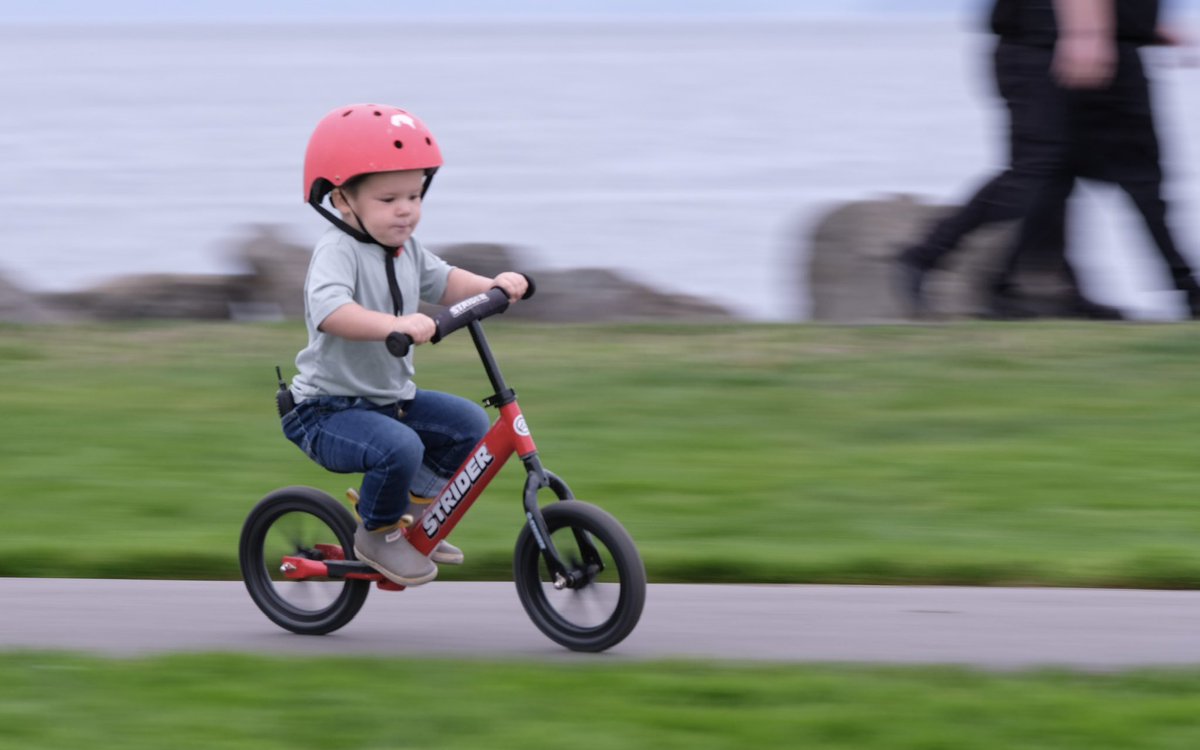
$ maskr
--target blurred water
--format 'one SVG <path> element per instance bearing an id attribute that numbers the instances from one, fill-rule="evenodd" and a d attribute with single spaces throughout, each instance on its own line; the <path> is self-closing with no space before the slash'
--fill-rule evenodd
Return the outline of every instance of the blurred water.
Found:
<path id="1" fill-rule="evenodd" d="M 0 272 L 35 290 L 72 289 L 121 273 L 230 271 L 226 247 L 249 224 L 278 224 L 306 245 L 321 229 L 321 221 L 301 200 L 301 161 L 311 127 L 326 111 L 348 102 L 381 100 L 418 113 L 438 134 L 447 161 L 428 200 L 419 236 L 432 245 L 463 241 L 497 241 L 527 247 L 535 264 L 554 268 L 612 266 L 667 289 L 711 297 L 756 320 L 794 318 L 806 309 L 798 253 L 812 219 L 838 202 L 906 191 L 939 203 L 960 200 L 1001 158 L 997 115 L 984 70 L 987 41 L 962 20 L 847 20 L 436 22 L 393 25 L 0 27 L 0 143 L 0 222 L 7 240 L 0 252 Z M 1171 300 L 1146 291 L 1162 283 L 1140 230 L 1119 198 L 1104 190 L 1086 192 L 1076 229 L 1086 277 L 1102 298 L 1133 305 L 1149 316 L 1169 314 Z M 1159 68 L 1161 110 L 1180 237 L 1193 258 L 1200 249 L 1200 152 L 1183 134 L 1200 122 L 1200 73 Z"/>

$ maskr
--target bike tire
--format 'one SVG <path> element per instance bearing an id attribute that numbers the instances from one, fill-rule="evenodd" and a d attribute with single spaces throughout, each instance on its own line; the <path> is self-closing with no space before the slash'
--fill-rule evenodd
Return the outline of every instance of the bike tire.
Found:
<path id="1" fill-rule="evenodd" d="M 559 557 L 571 568 L 581 567 L 583 558 L 576 534 L 584 534 L 600 554 L 604 569 L 585 585 L 574 589 L 556 589 L 530 524 L 525 525 L 515 545 L 513 571 L 519 599 L 536 627 L 552 640 L 574 651 L 599 652 L 618 644 L 631 633 L 640 619 L 646 597 L 646 575 L 642 560 L 632 538 L 616 519 L 595 505 L 576 500 L 565 500 L 542 507 L 542 513 Z"/>
<path id="2" fill-rule="evenodd" d="M 262 499 L 249 514 L 243 526 L 239 548 L 239 560 L 244 583 L 252 600 L 269 619 L 287 630 L 303 635 L 321 635 L 340 629 L 354 618 L 363 605 L 370 590 L 370 581 L 339 578 L 290 580 L 280 570 L 282 555 L 294 555 L 323 559 L 317 544 L 340 546 L 346 559 L 354 559 L 353 544 L 356 521 L 349 511 L 329 495 L 313 488 L 296 486 L 274 491 Z"/>

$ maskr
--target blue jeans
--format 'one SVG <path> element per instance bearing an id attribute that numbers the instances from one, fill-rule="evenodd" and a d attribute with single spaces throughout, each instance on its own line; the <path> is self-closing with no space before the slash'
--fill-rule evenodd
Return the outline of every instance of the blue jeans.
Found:
<path id="1" fill-rule="evenodd" d="M 409 492 L 424 497 L 435 497 L 490 427 L 488 415 L 481 406 L 460 397 L 440 392 L 420 390 L 411 401 L 380 406 L 362 398 L 331 396 L 305 400 L 282 419 L 283 434 L 322 467 L 337 473 L 363 473 L 358 511 L 367 530 L 395 524 L 407 508 Z"/>

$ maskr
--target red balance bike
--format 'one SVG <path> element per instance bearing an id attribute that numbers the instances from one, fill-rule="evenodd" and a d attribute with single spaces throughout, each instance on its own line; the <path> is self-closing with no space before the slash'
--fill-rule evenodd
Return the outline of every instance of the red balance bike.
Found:
<path id="1" fill-rule="evenodd" d="M 513 571 L 518 597 L 534 624 L 552 640 L 572 650 L 598 652 L 618 644 L 635 628 L 642 612 L 647 588 L 644 566 L 632 538 L 616 519 L 600 508 L 577 499 L 561 479 L 542 467 L 532 436 L 512 390 L 506 386 L 479 321 L 507 309 L 508 301 L 502 290 L 494 289 L 460 303 L 435 316 L 437 331 L 433 344 L 462 327 L 468 328 L 495 393 L 483 403 L 499 409 L 499 417 L 434 502 L 404 530 L 411 544 L 428 555 L 455 527 L 512 455 L 518 455 L 527 471 L 522 500 L 525 523 L 515 544 Z M 298 634 L 327 634 L 349 623 L 362 607 L 373 584 L 382 590 L 403 590 L 355 557 L 352 544 L 357 521 L 349 509 L 322 490 L 295 485 L 270 492 L 251 510 L 241 532 L 239 556 L 243 580 L 254 603 L 275 623 Z M 386 345 L 397 357 L 404 356 L 413 342 L 406 335 L 392 334 Z M 538 493 L 549 489 L 558 499 L 541 507 Z"/>

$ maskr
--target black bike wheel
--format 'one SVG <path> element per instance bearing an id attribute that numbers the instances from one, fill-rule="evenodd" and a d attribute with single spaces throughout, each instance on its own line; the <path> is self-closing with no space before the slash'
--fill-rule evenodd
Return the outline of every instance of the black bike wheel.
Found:
<path id="1" fill-rule="evenodd" d="M 574 588 L 558 587 L 543 558 L 530 525 L 526 524 L 516 543 L 514 558 L 514 578 L 521 603 L 536 626 L 552 640 L 572 650 L 598 653 L 615 645 L 629 635 L 639 621 L 645 601 L 646 576 L 643 564 L 633 540 L 615 518 L 596 506 L 575 499 L 548 504 L 542 510 L 553 543 L 564 563 L 574 572 L 591 568 L 582 584 Z M 598 554 L 598 560 L 588 561 L 579 541 L 580 537 L 587 539 Z"/>
<path id="2" fill-rule="evenodd" d="M 299 634 L 318 635 L 334 631 L 351 621 L 361 608 L 370 590 L 370 581 L 332 578 L 288 579 L 281 570 L 283 556 L 295 556 L 318 560 L 326 559 L 327 551 L 317 545 L 340 546 L 346 559 L 354 559 L 353 540 L 356 522 L 347 509 L 327 494 L 309 487 L 289 487 L 270 493 L 258 503 L 245 521 L 240 539 L 239 558 L 244 582 L 253 601 L 272 621 L 286 629 Z"/>

